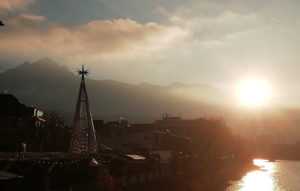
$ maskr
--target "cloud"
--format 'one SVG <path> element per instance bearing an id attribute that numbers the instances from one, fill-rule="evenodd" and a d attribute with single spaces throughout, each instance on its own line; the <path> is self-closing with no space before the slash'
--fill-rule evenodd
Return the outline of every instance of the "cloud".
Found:
<path id="1" fill-rule="evenodd" d="M 6 26 L 5 31 L 13 32 L 14 33 L 19 31 L 19 30 L 23 32 L 25 30 L 32 29 L 43 23 L 43 22 L 47 20 L 47 18 L 43 16 L 35 15 L 26 13 L 22 13 L 17 16 L 8 18 L 6 22 L 7 28 Z"/>
<path id="2" fill-rule="evenodd" d="M 155 23 L 148 23 L 142 24 L 130 19 L 100 20 L 94 20 L 82 25 L 72 26 L 68 26 L 52 24 L 47 23 L 45 17 L 25 14 L 9 19 L 7 28 L 0 33 L 1 42 L 0 47 L 0 53 L 12 56 L 21 56 L 34 59 L 45 56 L 64 59 L 68 59 L 95 60 L 107 57 L 114 58 L 118 57 L 123 58 L 144 56 L 153 52 L 158 51 L 171 45 L 185 38 L 189 33 L 176 26 L 166 26 Z"/>
<path id="3" fill-rule="evenodd" d="M 24 14 L 26 13 L 22 14 L 18 17 L 24 20 L 36 22 L 41 22 L 47 20 L 44 16 L 35 15 L 29 14 Z"/>
<path id="4" fill-rule="evenodd" d="M 217 15 L 213 16 L 205 16 L 185 15 L 180 12 L 169 16 L 170 22 L 183 28 L 184 28 L 192 33 L 195 40 L 206 45 L 210 44 L 215 45 L 220 45 L 224 43 L 224 41 L 229 40 L 242 33 L 245 33 L 256 30 L 260 30 L 268 26 L 264 18 L 257 14 L 253 13 L 246 13 L 248 14 L 224 10 Z"/>
<path id="5" fill-rule="evenodd" d="M 12 9 L 22 8 L 29 4 L 33 2 L 33 0 L 1 0 L 0 3 L 0 10 L 14 10 Z"/>

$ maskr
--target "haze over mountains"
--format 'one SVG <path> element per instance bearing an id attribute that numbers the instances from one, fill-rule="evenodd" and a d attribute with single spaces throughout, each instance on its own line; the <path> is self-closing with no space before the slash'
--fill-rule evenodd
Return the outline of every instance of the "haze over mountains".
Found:
<path id="1" fill-rule="evenodd" d="M 86 82 L 90 99 L 90 103 L 94 118 L 109 119 L 116 119 L 122 116 L 134 121 L 146 121 L 160 118 L 162 113 L 168 113 L 171 115 L 179 115 L 185 117 L 197 117 L 205 115 L 214 115 L 218 113 L 217 101 L 216 97 L 222 97 L 222 93 L 218 90 L 208 86 L 203 85 L 187 85 L 178 83 L 167 86 L 161 86 L 144 83 L 137 85 L 123 83 L 111 80 L 95 80 L 88 78 Z M 13 94 L 22 102 L 29 105 L 33 105 L 45 110 L 51 111 L 55 111 L 64 115 L 70 120 L 74 111 L 79 85 L 80 78 L 77 76 L 66 67 L 47 58 L 33 63 L 25 63 L 20 65 L 15 68 L 7 70 L 0 74 L 0 91 L 4 91 Z"/>
<path id="2" fill-rule="evenodd" d="M 161 118 L 162 113 L 168 113 L 171 115 L 178 115 L 185 118 L 210 117 L 225 117 L 226 122 L 239 134 L 251 139 L 259 134 L 272 137 L 271 140 L 278 140 L 278 136 L 282 137 L 281 141 L 286 142 L 294 142 L 300 140 L 300 128 L 299 130 L 300 113 L 298 109 L 293 110 L 289 109 L 279 108 L 266 111 L 248 112 L 237 110 L 233 107 L 227 107 L 234 99 L 228 99 L 227 95 L 220 90 L 206 85 L 190 85 L 179 83 L 175 83 L 168 86 L 162 86 L 145 83 L 134 85 L 111 80 L 95 80 L 88 78 L 86 82 L 94 119 L 115 120 L 121 117 L 127 118 L 132 122 L 149 122 Z M 33 105 L 46 111 L 53 111 L 64 116 L 68 123 L 72 121 L 80 81 L 80 77 L 65 66 L 57 63 L 48 58 L 32 63 L 25 63 L 13 68 L 0 73 L 0 92 L 6 92 L 14 95 L 23 103 L 29 105 Z"/>

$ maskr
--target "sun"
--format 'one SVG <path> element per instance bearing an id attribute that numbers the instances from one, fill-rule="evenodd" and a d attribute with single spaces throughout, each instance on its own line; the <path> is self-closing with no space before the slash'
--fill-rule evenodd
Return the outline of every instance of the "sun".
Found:
<path id="1" fill-rule="evenodd" d="M 237 87 L 237 92 L 238 100 L 240 105 L 243 106 L 251 108 L 256 108 L 264 106 L 266 106 L 269 102 L 272 94 L 271 87 L 268 82 L 264 80 L 254 79 L 248 79 L 240 82 Z"/>

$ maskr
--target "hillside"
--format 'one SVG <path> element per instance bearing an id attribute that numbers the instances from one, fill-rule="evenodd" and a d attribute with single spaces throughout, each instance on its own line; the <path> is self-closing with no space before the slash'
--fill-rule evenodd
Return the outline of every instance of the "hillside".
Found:
<path id="1" fill-rule="evenodd" d="M 195 117 L 215 112 L 216 108 L 201 96 L 201 89 L 203 89 L 203 95 L 210 98 L 213 94 L 217 95 L 221 93 L 211 87 L 197 85 L 197 88 L 180 84 L 176 84 L 169 86 L 162 86 L 147 84 L 133 85 L 110 80 L 99 80 L 87 79 L 87 86 L 92 110 L 94 118 L 113 119 L 123 116 L 135 121 L 153 120 L 159 118 L 163 112 L 167 112 L 174 115 L 180 115 L 186 117 Z M 27 63 L 20 65 L 13 69 L 10 69 L 0 74 L 0 91 L 4 91 L 16 95 L 19 100 L 24 103 L 29 105 L 33 105 L 45 110 L 55 111 L 63 114 L 69 118 L 71 118 L 76 100 L 79 83 L 80 78 L 70 71 L 64 66 L 49 59 L 43 59 L 33 63 Z M 196 88 L 199 95 L 199 99 L 192 99 L 191 94 L 192 88 Z"/>

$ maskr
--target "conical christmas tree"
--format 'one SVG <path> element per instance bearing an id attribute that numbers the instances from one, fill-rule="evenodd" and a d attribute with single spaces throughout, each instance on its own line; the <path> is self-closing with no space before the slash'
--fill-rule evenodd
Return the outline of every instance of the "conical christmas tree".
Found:
<path id="1" fill-rule="evenodd" d="M 81 81 L 78 98 L 76 106 L 76 109 L 74 117 L 72 133 L 70 149 L 70 152 L 76 154 L 92 154 L 97 152 L 97 143 L 94 125 L 93 122 L 92 115 L 90 111 L 88 96 L 85 84 L 85 76 L 89 73 L 84 68 L 84 67 L 81 68 L 83 69 L 78 72 L 81 77 Z"/>

